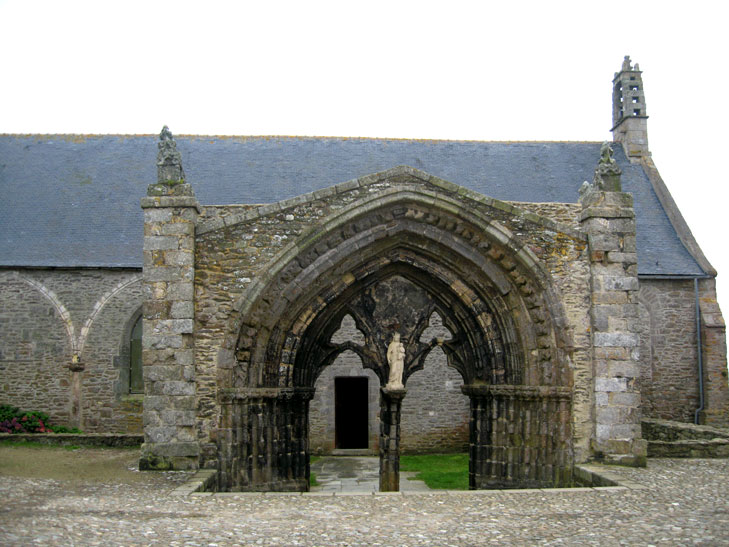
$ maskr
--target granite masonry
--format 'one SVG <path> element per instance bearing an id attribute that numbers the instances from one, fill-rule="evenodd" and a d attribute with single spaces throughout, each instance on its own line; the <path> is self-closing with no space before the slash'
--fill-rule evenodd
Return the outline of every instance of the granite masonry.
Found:
<path id="1" fill-rule="evenodd" d="M 349 449 L 380 456 L 382 491 L 398 490 L 400 452 L 469 451 L 471 489 L 571 485 L 575 464 L 593 460 L 632 466 L 646 465 L 646 444 L 641 432 L 642 417 L 729 426 L 725 324 L 717 304 L 713 269 L 693 238 L 650 157 L 642 73 L 627 57 L 613 81 L 613 143 L 489 143 L 264 137 L 177 137 L 165 127 L 157 140 L 150 137 L 0 136 L 0 219 L 4 233 L 18 234 L 0 241 L 0 402 L 48 412 L 54 420 L 92 432 L 145 432 L 141 469 L 216 469 L 219 490 L 307 491 L 310 455 Z M 388 389 L 387 347 L 397 333 L 405 348 L 403 389 Z M 52 181 L 63 192 L 25 194 L 39 181 Z M 47 212 L 40 216 L 24 207 L 31 202 Z"/>

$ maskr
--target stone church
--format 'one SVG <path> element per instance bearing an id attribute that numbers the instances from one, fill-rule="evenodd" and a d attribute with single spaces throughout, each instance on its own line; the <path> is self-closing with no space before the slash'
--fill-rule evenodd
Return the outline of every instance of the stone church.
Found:
<path id="1" fill-rule="evenodd" d="M 310 454 L 356 449 L 381 456 L 381 490 L 397 490 L 399 452 L 468 451 L 471 488 L 566 485 L 572 481 L 572 464 L 593 460 L 644 466 L 647 446 L 641 435 L 641 416 L 729 426 L 725 325 L 715 297 L 715 271 L 695 241 L 651 159 L 647 135 L 647 113 L 641 71 L 626 58 L 612 82 L 613 142 L 489 142 L 338 138 L 173 136 L 166 127 L 158 136 L 0 135 L 0 402 L 49 413 L 56 423 L 76 426 L 87 432 L 145 432 L 140 467 L 151 469 L 217 468 L 220 490 L 307 490 Z"/>

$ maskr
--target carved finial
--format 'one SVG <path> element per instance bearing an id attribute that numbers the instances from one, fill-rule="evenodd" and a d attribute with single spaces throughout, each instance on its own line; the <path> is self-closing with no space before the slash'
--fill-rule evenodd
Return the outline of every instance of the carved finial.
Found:
<path id="1" fill-rule="evenodd" d="M 613 156 L 613 151 L 609 142 L 605 141 L 601 146 L 600 153 L 600 159 L 596 168 L 594 177 L 593 184 L 597 189 L 607 191 L 622 191 L 620 177 L 622 172 Z"/>
<path id="2" fill-rule="evenodd" d="M 174 140 L 171 132 L 168 127 L 168 126 L 164 125 L 160 133 L 159 137 L 161 141 L 170 140 Z"/>
<path id="3" fill-rule="evenodd" d="M 180 152 L 177 150 L 176 143 L 168 127 L 165 124 L 159 136 L 157 162 L 158 172 L 158 183 L 171 184 L 179 184 L 184 182 L 184 172 L 182 168 L 182 161 Z"/>
<path id="4" fill-rule="evenodd" d="M 613 165 L 618 166 L 614 159 L 613 156 L 614 153 L 610 144 L 608 141 L 604 141 L 601 146 L 600 152 L 600 156 L 599 165 Z"/>
<path id="5" fill-rule="evenodd" d="M 622 66 L 622 71 L 628 71 L 632 70 L 631 65 L 630 57 L 631 56 L 628 55 L 624 56 L 624 60 Z"/>

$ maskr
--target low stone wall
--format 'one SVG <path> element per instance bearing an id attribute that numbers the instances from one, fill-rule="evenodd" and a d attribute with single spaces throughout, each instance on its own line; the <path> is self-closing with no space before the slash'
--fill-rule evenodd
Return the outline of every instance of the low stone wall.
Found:
<path id="1" fill-rule="evenodd" d="M 7 441 L 33 442 L 50 445 L 72 445 L 102 447 L 131 448 L 140 447 L 144 439 L 143 435 L 125 434 L 12 434 L 2 433 L 0 436 L 0 442 Z"/>
<path id="2" fill-rule="evenodd" d="M 677 458 L 729 458 L 729 439 L 725 438 L 718 438 L 710 440 L 686 440 L 670 442 L 662 441 L 649 441 L 648 446 L 648 457 L 654 457 Z"/>
<path id="3" fill-rule="evenodd" d="M 722 438 L 729 439 L 729 430 L 712 427 L 674 421 L 653 419 L 642 419 L 642 435 L 645 440 L 670 442 L 686 440 L 711 440 L 717 438 Z"/>
<path id="4" fill-rule="evenodd" d="M 643 419 L 642 424 L 642 435 L 648 442 L 648 457 L 693 458 L 729 458 L 729 430 L 665 420 Z"/>

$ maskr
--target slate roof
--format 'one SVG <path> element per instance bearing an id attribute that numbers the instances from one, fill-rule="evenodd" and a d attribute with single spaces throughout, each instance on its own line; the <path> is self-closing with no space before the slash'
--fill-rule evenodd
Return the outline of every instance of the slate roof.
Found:
<path id="1" fill-rule="evenodd" d="M 496 142 L 296 137 L 229 137 L 177 136 L 186 176 L 201 204 L 271 203 L 400 165 L 408 165 L 500 200 L 532 202 L 577 202 L 579 185 L 591 179 L 599 156 L 600 142 Z M 0 135 L 0 266 L 103 267 L 141 267 L 143 222 L 139 199 L 146 194 L 147 185 L 156 181 L 157 136 Z M 620 146 L 615 146 L 615 157 L 623 171 L 623 189 L 635 195 L 640 275 L 700 275 L 704 273 L 678 237 L 641 166 L 629 164 Z"/>

